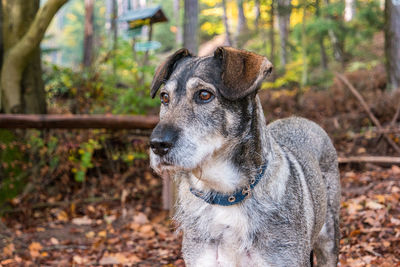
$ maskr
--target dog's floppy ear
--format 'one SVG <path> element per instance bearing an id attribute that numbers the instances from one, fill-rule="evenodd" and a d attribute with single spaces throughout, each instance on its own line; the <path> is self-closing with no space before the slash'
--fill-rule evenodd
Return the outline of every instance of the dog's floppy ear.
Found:
<path id="1" fill-rule="evenodd" d="M 150 94 L 152 98 L 154 98 L 161 85 L 165 83 L 166 80 L 168 80 L 174 69 L 174 66 L 177 61 L 185 57 L 191 57 L 192 55 L 189 51 L 189 50 L 185 48 L 181 48 L 172 55 L 167 58 L 167 60 L 162 63 L 156 70 L 151 86 Z"/>
<path id="2" fill-rule="evenodd" d="M 220 61 L 221 67 L 221 77 L 223 85 L 219 92 L 226 98 L 230 100 L 236 100 L 246 96 L 255 91 L 259 88 L 264 78 L 271 72 L 273 67 L 266 57 L 250 52 L 229 47 L 218 47 L 214 53 L 214 58 Z"/>

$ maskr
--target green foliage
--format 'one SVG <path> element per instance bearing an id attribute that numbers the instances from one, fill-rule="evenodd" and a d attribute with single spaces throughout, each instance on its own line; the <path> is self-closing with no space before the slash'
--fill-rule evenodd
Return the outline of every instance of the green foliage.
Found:
<path id="1" fill-rule="evenodd" d="M 26 173 L 23 171 L 26 167 L 26 158 L 17 145 L 15 135 L 11 132 L 4 129 L 0 129 L 0 177 L 3 177 L 0 181 L 0 205 L 2 205 L 5 201 L 13 198 L 23 190 L 25 184 L 26 178 Z"/>
<path id="2" fill-rule="evenodd" d="M 283 87 L 287 87 L 291 88 L 294 87 L 298 87 L 300 83 L 301 74 L 303 65 L 301 60 L 297 60 L 299 61 L 289 63 L 287 67 L 287 70 L 283 76 L 279 77 L 273 82 L 269 82 L 263 83 L 262 88 L 269 89 L 278 89 Z"/>
<path id="3" fill-rule="evenodd" d="M 71 171 L 75 172 L 75 181 L 79 182 L 83 182 L 85 180 L 86 174 L 88 169 L 93 167 L 92 158 L 93 154 L 95 150 L 101 148 L 100 144 L 96 141 L 92 139 L 88 139 L 90 140 L 81 144 L 79 149 L 78 152 L 80 156 L 79 158 L 70 157 L 78 166 L 78 168 L 75 168 Z"/>

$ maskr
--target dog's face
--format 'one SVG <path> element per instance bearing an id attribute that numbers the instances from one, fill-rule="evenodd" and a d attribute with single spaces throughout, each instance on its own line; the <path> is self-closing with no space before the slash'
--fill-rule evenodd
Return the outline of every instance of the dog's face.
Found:
<path id="1" fill-rule="evenodd" d="M 154 97 L 159 89 L 161 102 L 160 121 L 154 130 L 150 138 L 151 150 L 150 156 L 152 168 L 159 172 L 165 169 L 177 169 L 192 170 L 200 166 L 203 161 L 213 155 L 217 155 L 219 151 L 231 145 L 248 130 L 248 124 L 253 114 L 252 101 L 262 81 L 272 69 L 271 63 L 265 58 L 253 53 L 226 47 L 219 47 L 212 57 L 194 57 L 185 49 L 179 50 L 158 67 L 151 88 L 151 96 Z"/>

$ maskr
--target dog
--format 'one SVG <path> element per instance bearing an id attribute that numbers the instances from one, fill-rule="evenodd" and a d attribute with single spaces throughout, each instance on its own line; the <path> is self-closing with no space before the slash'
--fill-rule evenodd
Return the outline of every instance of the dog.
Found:
<path id="1" fill-rule="evenodd" d="M 334 146 L 323 129 L 309 120 L 297 117 L 281 119 L 267 125 L 257 92 L 262 82 L 272 71 L 272 64 L 263 56 L 243 50 L 227 47 L 218 47 L 211 57 L 195 57 L 186 49 L 179 49 L 157 68 L 150 90 L 153 99 L 160 90 L 160 120 L 150 136 L 150 165 L 158 173 L 165 171 L 172 173 L 177 184 L 178 197 L 175 218 L 183 232 L 182 253 L 187 266 L 311 266 L 314 252 L 318 266 L 336 266 L 338 261 L 340 187 L 337 156 Z"/>

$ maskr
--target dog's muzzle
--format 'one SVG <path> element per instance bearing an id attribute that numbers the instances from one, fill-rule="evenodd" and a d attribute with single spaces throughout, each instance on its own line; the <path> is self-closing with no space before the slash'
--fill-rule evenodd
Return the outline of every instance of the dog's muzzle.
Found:
<path id="1" fill-rule="evenodd" d="M 178 129 L 172 125 L 166 124 L 158 124 L 154 130 L 153 131 L 150 137 L 150 146 L 153 152 L 157 155 L 161 157 L 167 154 L 173 148 L 177 141 L 179 136 L 179 129 Z"/>

